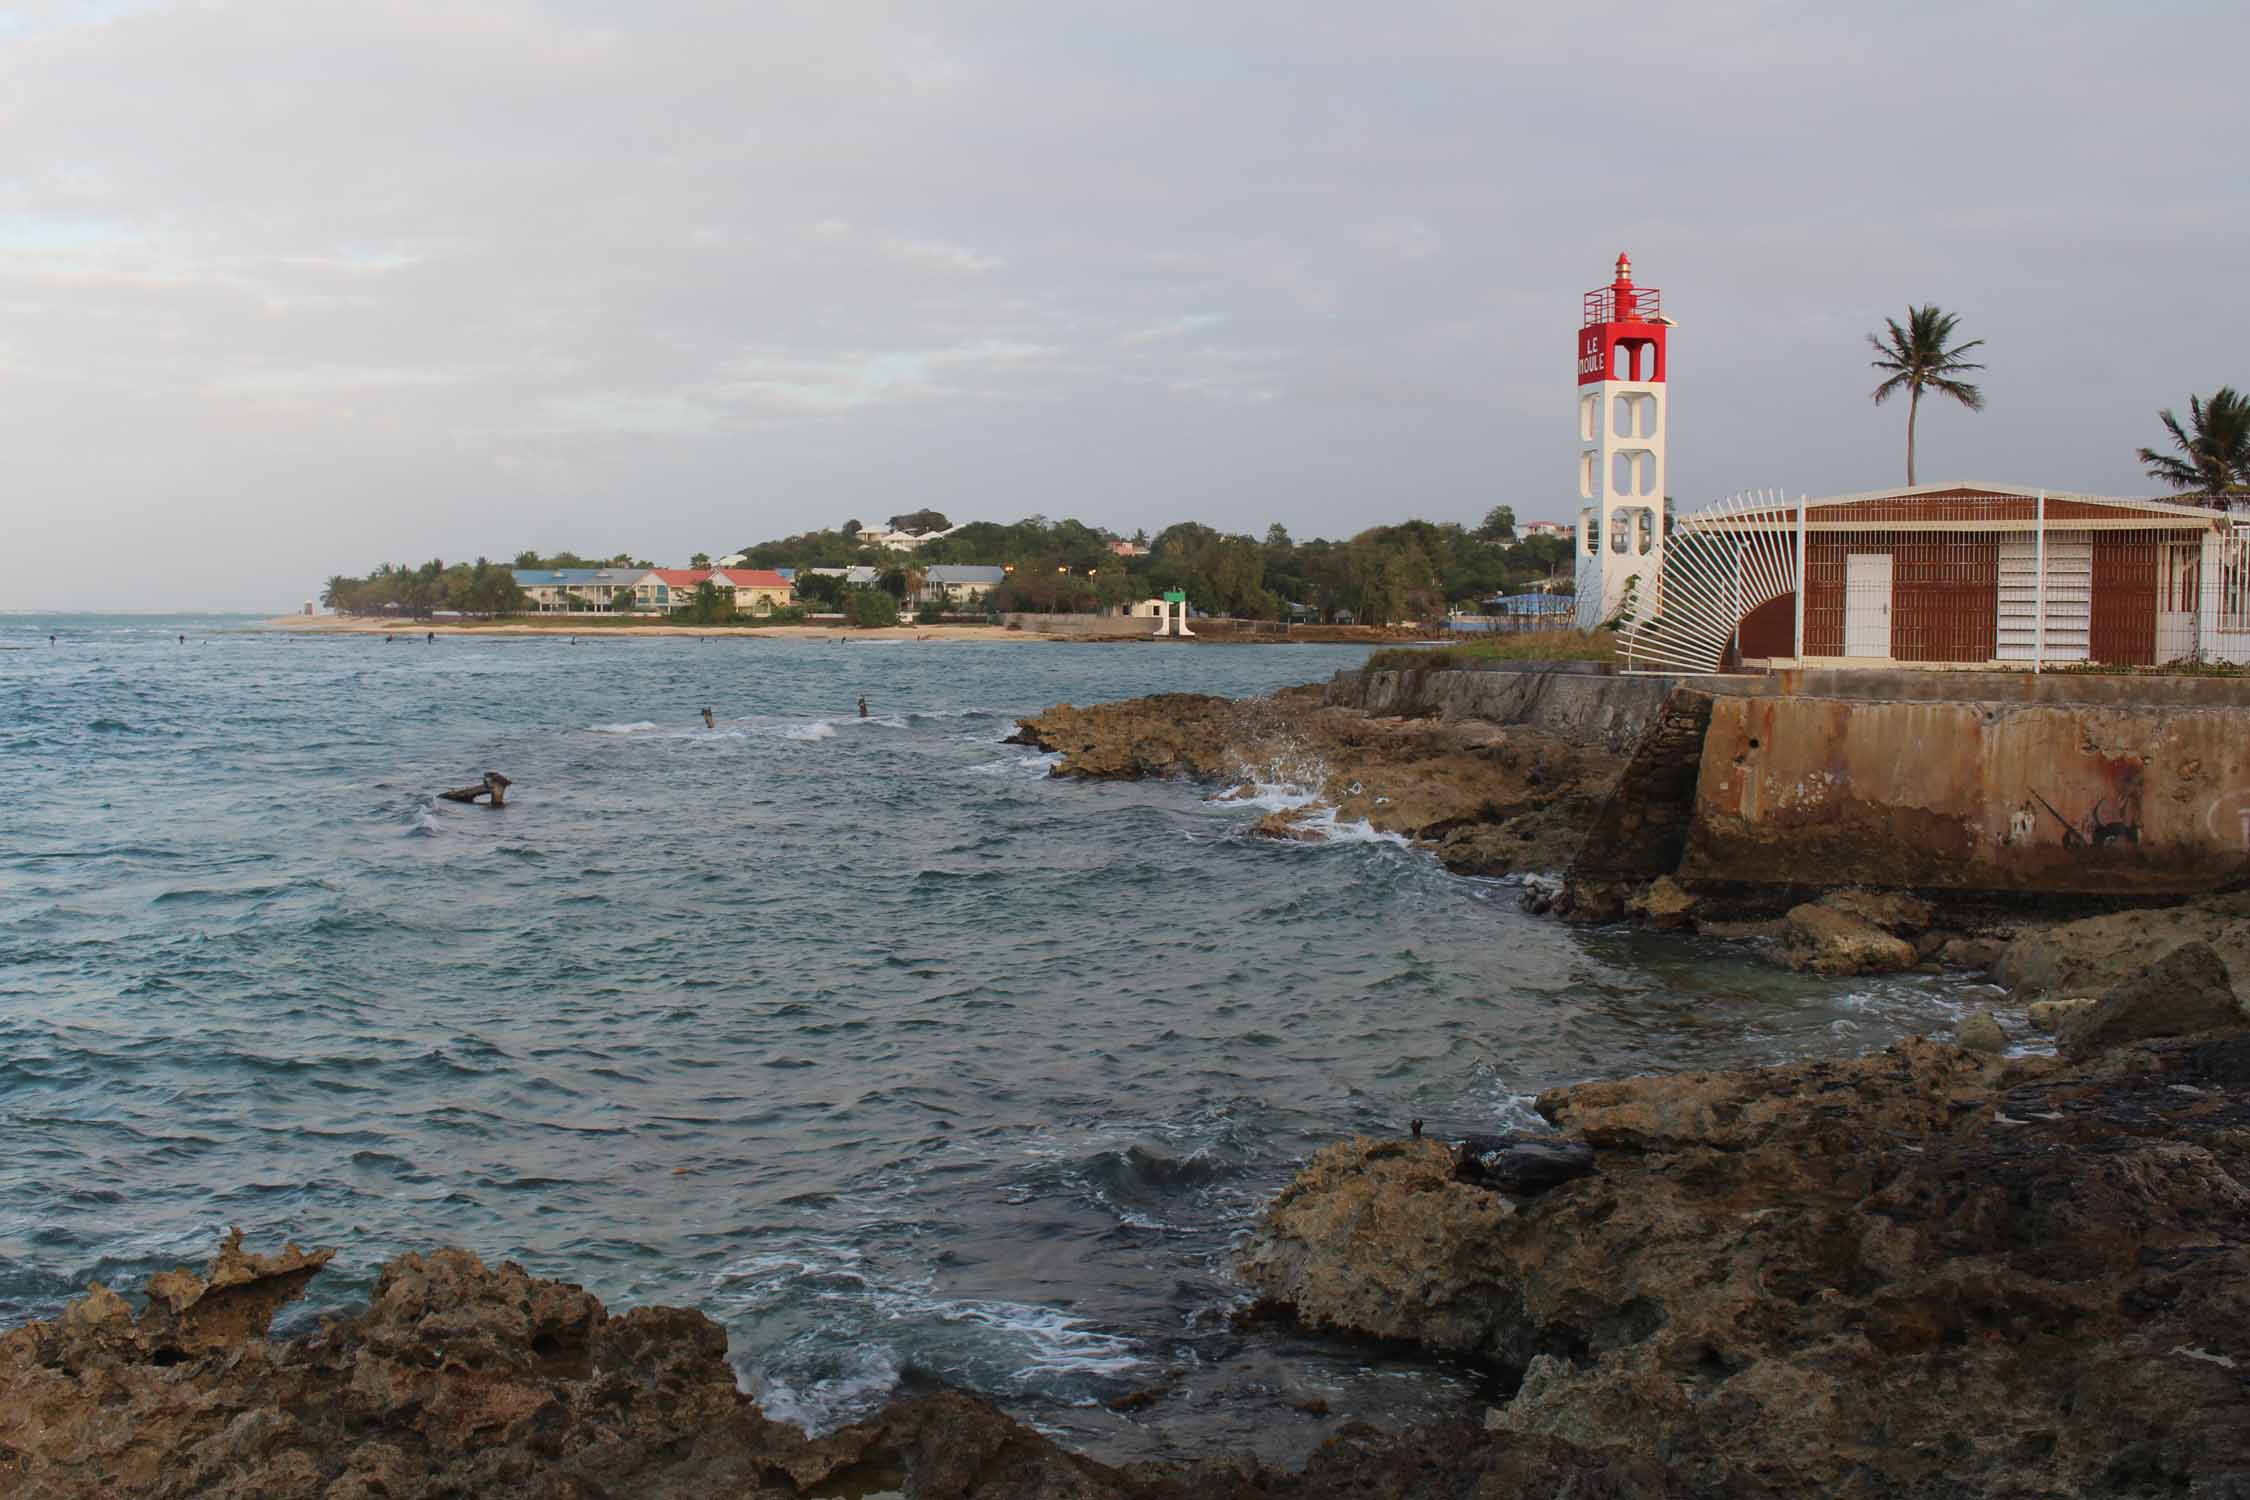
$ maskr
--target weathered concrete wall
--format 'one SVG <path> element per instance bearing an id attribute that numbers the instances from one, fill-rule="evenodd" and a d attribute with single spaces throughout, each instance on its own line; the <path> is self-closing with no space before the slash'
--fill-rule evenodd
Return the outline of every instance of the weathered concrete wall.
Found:
<path id="1" fill-rule="evenodd" d="M 1569 873 L 1573 880 L 1604 880 L 1668 874 L 1678 868 L 1693 824 L 1703 748 L 1714 705 L 1712 695 L 1682 687 L 1669 693 L 1652 717 L 1614 791 L 1587 832 Z"/>
<path id="2" fill-rule="evenodd" d="M 1703 679 L 1617 675 L 1590 663 L 1542 663 L 1515 670 L 1368 670 L 1338 673 L 1326 690 L 1324 702 L 1380 715 L 1439 718 L 1444 721 L 1476 719 L 1504 725 L 1528 725 L 1568 741 L 1626 754 L 1634 750 L 1676 684 Z"/>
<path id="3" fill-rule="evenodd" d="M 1010 613 L 1003 617 L 1004 628 L 1048 634 L 1073 635 L 1094 638 L 1153 636 L 1158 623 L 1154 618 L 1081 614 Z"/>
<path id="4" fill-rule="evenodd" d="M 2250 708 L 1926 701 L 1793 697 L 1719 698 L 1705 735 L 1693 820 L 1679 872 L 1683 878 L 1766 884 L 1848 884 L 2119 895 L 2200 890 L 2250 869 Z"/>

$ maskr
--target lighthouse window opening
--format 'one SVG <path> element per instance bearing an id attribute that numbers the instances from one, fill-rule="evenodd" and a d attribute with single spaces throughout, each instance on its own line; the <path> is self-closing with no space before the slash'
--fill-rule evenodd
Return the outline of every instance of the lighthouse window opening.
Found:
<path id="1" fill-rule="evenodd" d="M 1595 396 L 1587 396 L 1581 399 L 1581 441 L 1594 441 L 1598 435 L 1597 430 L 1599 419 L 1599 398 Z"/>
<path id="2" fill-rule="evenodd" d="M 1636 454 L 1636 489 L 1638 494 L 1644 497 L 1653 497 L 1656 485 L 1656 466 L 1653 453 L 1645 450 Z"/>
<path id="3" fill-rule="evenodd" d="M 1598 556 L 1600 545 L 1600 519 L 1598 510 L 1589 510 L 1582 513 L 1581 528 L 1581 536 L 1583 551 L 1589 557 Z"/>
<path id="4" fill-rule="evenodd" d="M 1609 518 L 1609 539 L 1611 553 L 1621 555 L 1627 551 L 1630 529 L 1629 510 L 1620 506 L 1612 511 Z"/>
<path id="5" fill-rule="evenodd" d="M 1635 550 L 1642 555 L 1648 554 L 1652 549 L 1654 542 L 1653 512 L 1647 509 L 1640 509 L 1634 512 L 1634 538 Z"/>
<path id="6" fill-rule="evenodd" d="M 1581 497 L 1587 499 L 1595 498 L 1596 456 L 1593 452 L 1581 453 L 1580 468 L 1580 481 Z"/>

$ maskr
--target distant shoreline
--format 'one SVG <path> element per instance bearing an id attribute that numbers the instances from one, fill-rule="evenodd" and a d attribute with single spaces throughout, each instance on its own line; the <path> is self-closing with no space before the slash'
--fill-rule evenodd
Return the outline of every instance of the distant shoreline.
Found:
<path id="1" fill-rule="evenodd" d="M 566 634 L 591 639 L 613 636 L 748 639 L 929 640 L 1018 641 L 1064 640 L 1070 637 L 981 626 L 947 625 L 905 625 L 877 628 L 857 628 L 840 625 L 753 625 L 611 624 L 605 616 L 583 621 L 555 617 L 554 622 L 521 620 L 466 622 L 411 620 L 394 621 L 346 617 L 289 615 L 274 617 L 253 628 L 260 630 L 286 630 L 304 634 L 408 636 L 422 634 L 523 638 Z"/>
<path id="2" fill-rule="evenodd" d="M 1152 626 L 1148 635 L 1097 635 L 1017 629 L 986 625 L 937 624 L 860 628 L 837 624 L 753 625 L 615 624 L 607 615 L 576 619 L 554 616 L 496 621 L 385 620 L 353 617 L 288 615 L 268 618 L 249 629 L 317 635 L 411 636 L 421 634 L 521 639 L 565 634 L 588 640 L 617 636 L 760 640 L 903 641 L 938 642 L 1120 644 L 1155 643 Z M 1353 627 L 1330 627 L 1316 636 L 1249 635 L 1227 630 L 1166 644 L 1196 645 L 1395 644 L 1414 635 L 1373 631 L 1344 635 Z"/>

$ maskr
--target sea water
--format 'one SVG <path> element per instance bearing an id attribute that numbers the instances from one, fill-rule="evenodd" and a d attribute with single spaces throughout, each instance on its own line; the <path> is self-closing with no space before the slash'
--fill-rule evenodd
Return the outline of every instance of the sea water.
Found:
<path id="1" fill-rule="evenodd" d="M 1479 1399 L 1475 1374 L 1241 1323 L 1231 1253 L 1261 1206 L 1318 1147 L 1351 1134 L 1519 1128 L 1538 1088 L 1588 1077 L 1863 1051 L 1952 1021 L 1973 992 L 1940 977 L 1825 980 L 1779 973 L 1726 946 L 1528 918 L 1512 884 L 1456 878 L 1403 842 L 1330 821 L 1314 845 L 1249 837 L 1263 808 L 1301 803 L 1311 767 L 1272 767 L 1255 801 L 1182 782 L 1087 783 L 1051 777 L 1053 757 L 1004 743 L 1019 714 L 1171 690 L 1254 695 L 1359 664 L 1358 648 L 659 639 L 284 635 L 225 619 L 0 615 L 0 693 L 0 1327 L 52 1313 L 93 1278 L 134 1289 L 149 1272 L 205 1260 L 225 1230 L 342 1248 L 289 1326 L 362 1300 L 382 1259 L 447 1244 L 585 1285 L 615 1305 L 691 1304 L 726 1325 L 741 1382 L 775 1415 L 825 1429 L 925 1376 L 979 1391 L 1069 1442 L 1112 1459 L 1249 1448 L 1286 1462 L 1348 1416 L 1399 1426 Z M 504 811 L 437 800 L 490 768 L 515 781 Z"/>

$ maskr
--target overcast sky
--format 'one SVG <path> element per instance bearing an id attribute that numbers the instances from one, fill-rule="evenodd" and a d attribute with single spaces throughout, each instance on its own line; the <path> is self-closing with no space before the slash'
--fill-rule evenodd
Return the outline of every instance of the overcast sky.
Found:
<path id="1" fill-rule="evenodd" d="M 1836 493 L 1903 479 L 1904 405 L 1872 409 L 1864 333 L 1913 302 L 1938 301 L 1987 341 L 1986 413 L 1924 407 L 1920 476 L 2147 493 L 2133 450 L 2158 440 L 2157 409 L 2250 377 L 2250 196 L 2243 176 L 2250 8 L 2238 5 L 1389 3 L 667 0 L 16 0 L 0 8 L 0 608 L 281 608 L 373 563 L 564 548 L 677 561 L 764 538 L 933 506 L 957 520 L 1072 516 L 1127 533 L 1183 519 L 1330 536 L 1409 516 L 1470 521 L 1503 501 L 1525 518 L 1574 514 L 1573 366 L 1580 299 L 1625 248 L 1673 315 L 1671 492 L 1689 509 L 1747 486 Z"/>

